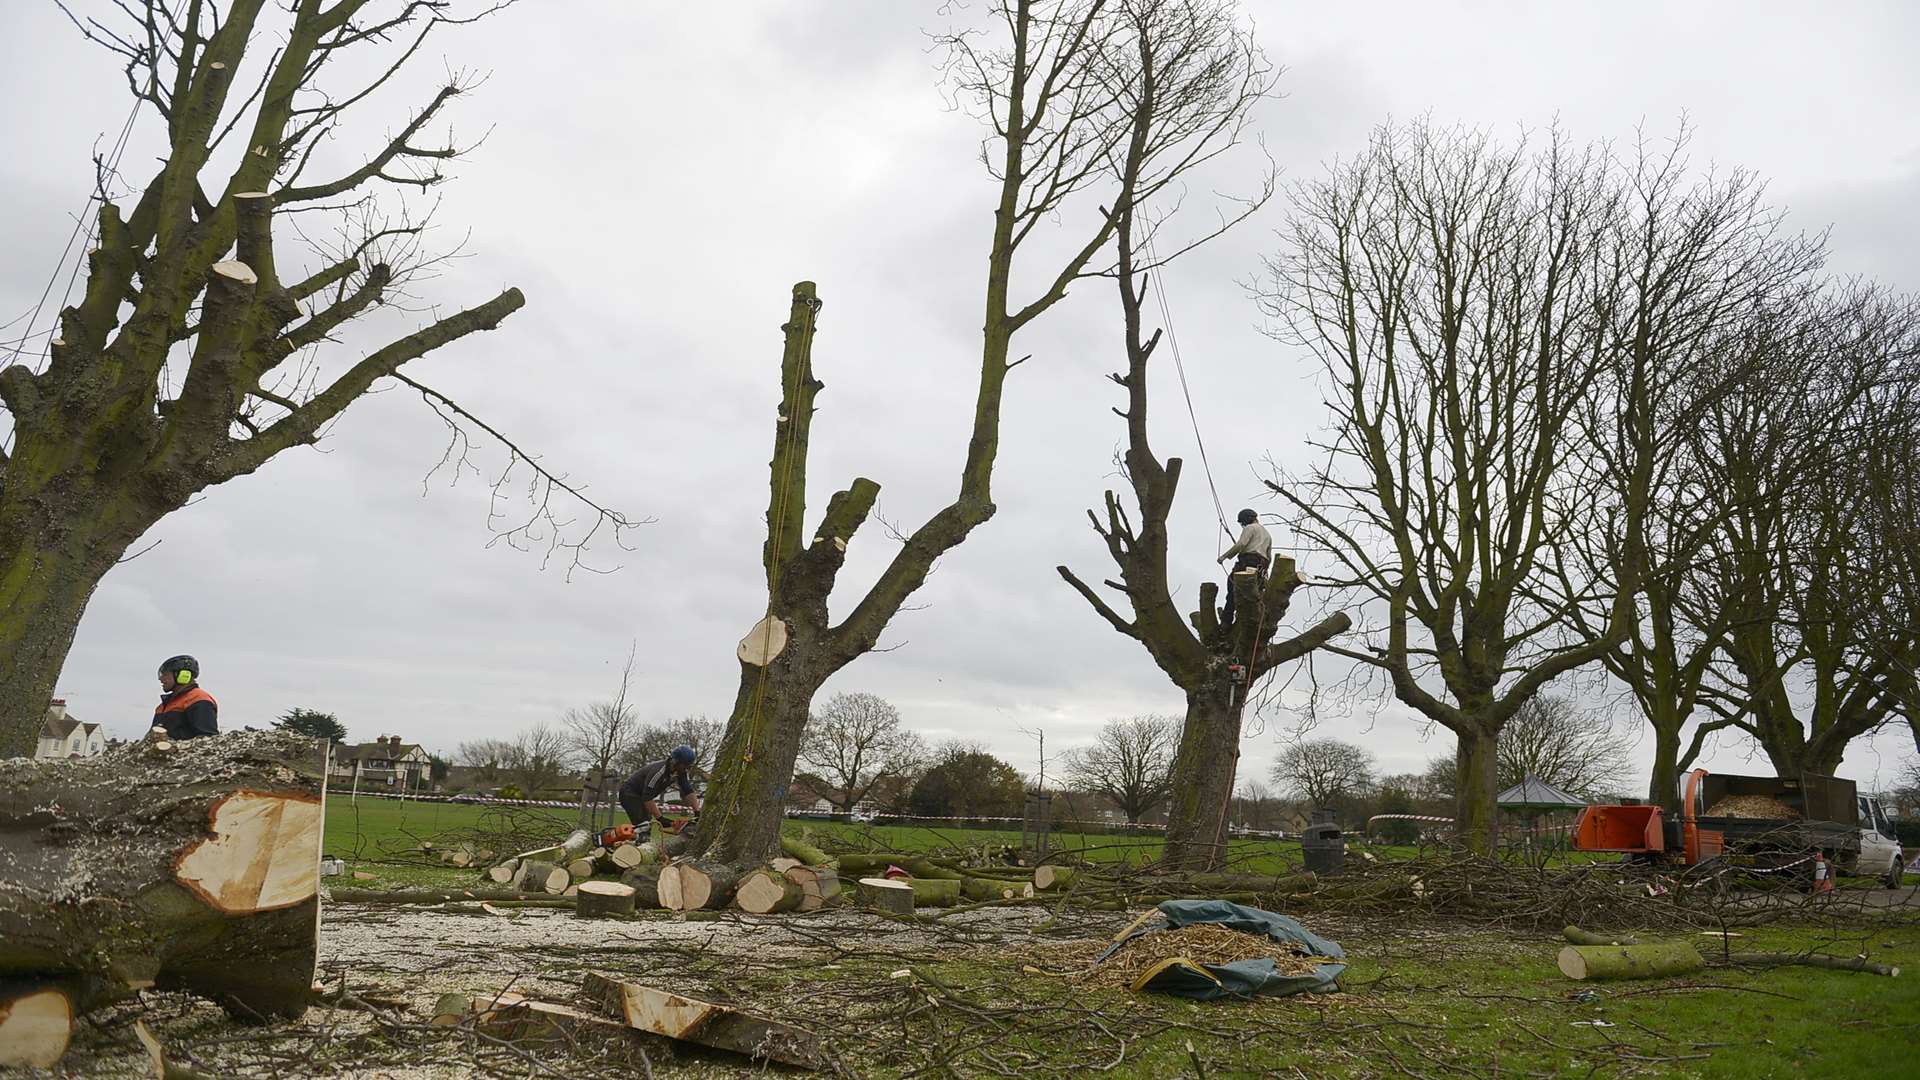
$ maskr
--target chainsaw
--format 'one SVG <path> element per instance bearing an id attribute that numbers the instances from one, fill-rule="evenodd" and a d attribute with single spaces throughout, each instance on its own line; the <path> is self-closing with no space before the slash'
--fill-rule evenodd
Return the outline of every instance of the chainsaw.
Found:
<path id="1" fill-rule="evenodd" d="M 629 824 L 606 829 L 599 835 L 599 846 L 604 847 L 611 847 L 621 843 L 636 842 L 639 831 L 636 826 Z M 693 825 L 697 819 L 693 816 L 675 818 L 660 817 L 661 828 L 669 834 L 677 835 Z"/>

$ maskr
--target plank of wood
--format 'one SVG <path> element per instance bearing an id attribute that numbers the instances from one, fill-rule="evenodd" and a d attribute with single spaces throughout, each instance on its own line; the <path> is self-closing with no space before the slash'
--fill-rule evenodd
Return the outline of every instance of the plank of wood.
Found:
<path id="1" fill-rule="evenodd" d="M 808 1069 L 824 1068 L 830 1061 L 818 1038 L 802 1030 L 725 1006 L 634 983 L 614 980 L 590 971 L 584 979 L 586 993 L 631 1028 L 705 1046 Z"/>

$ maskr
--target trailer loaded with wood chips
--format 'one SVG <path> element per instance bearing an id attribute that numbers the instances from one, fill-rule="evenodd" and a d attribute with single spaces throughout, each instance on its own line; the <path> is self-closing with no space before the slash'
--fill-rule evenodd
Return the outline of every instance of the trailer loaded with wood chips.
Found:
<path id="1" fill-rule="evenodd" d="M 1574 845 L 1579 850 L 1621 852 L 1650 862 L 1709 867 L 1735 866 L 1775 872 L 1789 872 L 1811 880 L 1816 853 L 1840 865 L 1850 863 L 1860 850 L 1861 840 L 1855 784 L 1849 780 L 1816 774 L 1782 777 L 1724 775 L 1697 768 L 1682 778 L 1679 791 L 1680 811 L 1676 816 L 1655 805 L 1594 805 L 1583 810 L 1575 822 Z"/>

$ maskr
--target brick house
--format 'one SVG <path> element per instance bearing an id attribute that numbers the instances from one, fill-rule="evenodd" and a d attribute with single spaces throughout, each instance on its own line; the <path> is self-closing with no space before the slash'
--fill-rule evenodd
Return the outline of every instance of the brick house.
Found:
<path id="1" fill-rule="evenodd" d="M 103 752 L 108 744 L 100 724 L 83 722 L 67 713 L 65 700 L 56 698 L 52 700 L 43 720 L 34 756 L 39 759 L 73 758 L 90 757 Z"/>

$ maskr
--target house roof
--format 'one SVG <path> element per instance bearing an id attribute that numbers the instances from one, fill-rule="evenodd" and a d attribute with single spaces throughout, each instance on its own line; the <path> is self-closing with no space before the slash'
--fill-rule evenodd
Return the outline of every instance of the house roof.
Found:
<path id="1" fill-rule="evenodd" d="M 419 744 L 402 744 L 382 743 L 378 741 L 358 744 L 350 748 L 345 749 L 337 756 L 342 760 L 399 760 L 420 749 Z"/>
<path id="2" fill-rule="evenodd" d="M 39 737 L 43 738 L 63 741 L 72 735 L 77 728 L 86 736 L 90 736 L 99 729 L 99 724 L 81 722 L 70 714 L 57 715 L 51 710 L 46 714 Z"/>
<path id="3" fill-rule="evenodd" d="M 1588 801 L 1568 793 L 1548 783 L 1531 773 L 1527 773 L 1519 783 L 1499 793 L 1496 797 L 1496 805 L 1503 809 L 1541 809 L 1545 810 L 1584 807 L 1588 805 Z"/>

